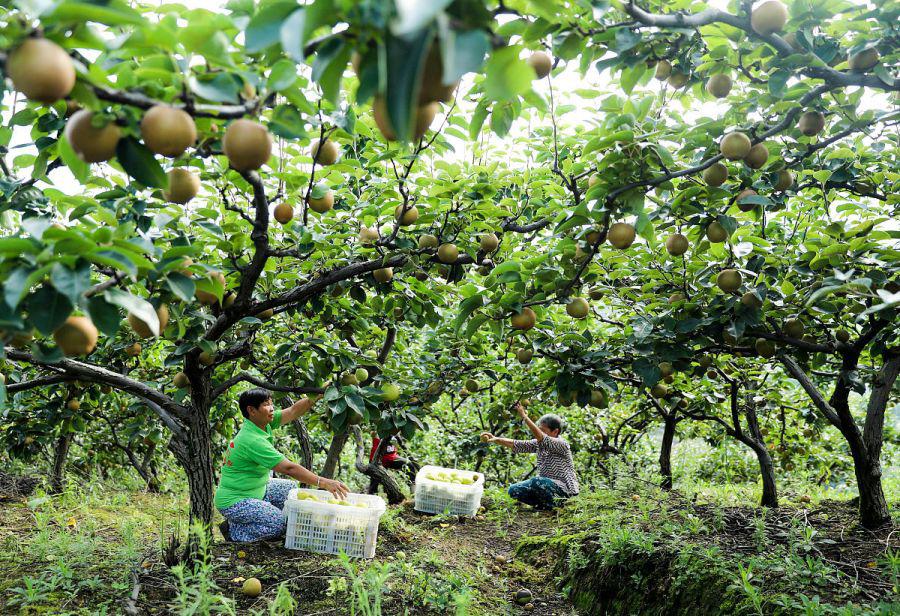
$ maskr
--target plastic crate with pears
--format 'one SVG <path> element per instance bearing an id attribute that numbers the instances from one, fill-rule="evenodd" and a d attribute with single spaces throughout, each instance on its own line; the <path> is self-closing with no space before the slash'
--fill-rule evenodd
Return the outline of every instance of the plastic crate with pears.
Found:
<path id="1" fill-rule="evenodd" d="M 415 484 L 415 510 L 424 513 L 438 514 L 447 513 L 453 515 L 474 516 L 479 509 L 484 489 L 484 474 L 471 471 L 426 465 L 417 472 Z"/>
<path id="2" fill-rule="evenodd" d="M 291 491 L 285 503 L 284 511 L 287 517 L 287 527 L 285 541 L 285 548 L 328 554 L 346 553 L 349 557 L 362 558 L 374 558 L 380 519 L 386 509 L 385 502 L 380 496 L 351 493 L 341 500 L 336 499 L 328 492 L 323 490 L 299 488 Z"/>

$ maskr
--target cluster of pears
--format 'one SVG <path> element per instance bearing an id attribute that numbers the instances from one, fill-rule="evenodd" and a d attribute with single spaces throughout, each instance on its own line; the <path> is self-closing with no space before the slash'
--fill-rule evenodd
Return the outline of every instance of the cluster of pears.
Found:
<path id="1" fill-rule="evenodd" d="M 463 485 L 472 485 L 476 480 L 475 476 L 469 475 L 462 475 L 456 471 L 448 472 L 440 471 L 435 473 L 427 473 L 423 476 L 429 480 L 444 483 L 453 483 Z"/>
<path id="2" fill-rule="evenodd" d="M 750 19 L 752 30 L 761 35 L 770 35 L 782 32 L 788 20 L 788 11 L 785 5 L 778 0 L 766 0 L 752 10 Z M 876 66 L 881 58 L 876 48 L 867 48 L 852 55 L 848 58 L 848 67 L 852 72 L 861 73 L 867 72 Z M 804 51 L 796 43 L 796 34 L 792 32 L 785 35 L 783 39 L 797 51 Z"/>
<path id="3" fill-rule="evenodd" d="M 298 491 L 295 496 L 295 500 L 302 501 L 310 501 L 328 504 L 344 506 L 351 506 L 359 508 L 367 508 L 367 504 L 363 502 L 352 503 L 344 499 L 340 499 L 320 497 L 313 493 L 301 491 Z"/>

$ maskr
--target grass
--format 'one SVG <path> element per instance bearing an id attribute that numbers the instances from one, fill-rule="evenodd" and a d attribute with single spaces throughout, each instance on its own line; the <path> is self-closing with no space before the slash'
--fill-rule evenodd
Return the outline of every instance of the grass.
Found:
<path id="1" fill-rule="evenodd" d="M 802 475 L 779 481 L 785 506 L 777 511 L 748 506 L 759 496 L 754 482 L 723 486 L 716 481 L 680 478 L 675 495 L 654 488 L 657 478 L 614 463 L 610 482 L 586 487 L 581 495 L 553 514 L 536 514 L 515 504 L 502 489 L 488 488 L 483 499 L 485 510 L 474 520 L 415 514 L 409 506 L 391 507 L 381 520 L 377 559 L 360 561 L 289 551 L 268 543 L 243 546 L 216 543 L 200 546 L 205 557 L 196 568 L 166 567 L 160 560 L 167 536 L 185 533 L 185 499 L 118 488 L 93 477 L 54 497 L 39 492 L 22 502 L 0 504 L 0 568 L 8 573 L 0 579 L 0 613 L 47 614 L 120 614 L 137 578 L 141 584 L 138 606 L 150 613 L 275 615 L 324 613 L 372 616 L 387 614 L 476 616 L 525 614 L 510 598 L 518 589 L 527 588 L 535 594 L 534 614 L 572 614 L 571 601 L 581 606 L 581 613 L 651 613 L 655 606 L 634 599 L 659 596 L 673 612 L 754 614 L 795 613 L 814 615 L 891 613 L 896 610 L 900 575 L 900 546 L 895 535 L 868 535 L 858 529 L 845 489 L 806 484 Z M 240 593 L 241 580 L 256 576 L 264 583 L 261 597 L 247 598 Z M 885 483 L 897 513 L 898 480 L 889 472 Z"/>

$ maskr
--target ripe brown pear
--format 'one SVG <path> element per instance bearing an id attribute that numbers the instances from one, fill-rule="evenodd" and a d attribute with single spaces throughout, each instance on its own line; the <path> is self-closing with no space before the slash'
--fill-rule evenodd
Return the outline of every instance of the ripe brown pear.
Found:
<path id="1" fill-rule="evenodd" d="M 741 160 L 747 157 L 751 149 L 752 145 L 748 136 L 741 132 L 733 132 L 724 136 L 720 142 L 720 152 L 725 159 L 730 160 Z"/>
<path id="2" fill-rule="evenodd" d="M 571 300 L 566 306 L 566 311 L 569 316 L 578 319 L 582 319 L 588 316 L 590 309 L 588 302 L 584 298 L 576 297 Z"/>
<path id="3" fill-rule="evenodd" d="M 98 331 L 90 319 L 84 316 L 69 316 L 62 325 L 53 332 L 54 340 L 65 356 L 84 356 L 89 354 L 95 349 L 98 339 Z"/>
<path id="4" fill-rule="evenodd" d="M 260 169 L 270 158 L 272 150 L 272 137 L 264 126 L 256 122 L 246 119 L 238 119 L 229 124 L 222 139 L 223 150 L 233 168 L 239 171 L 248 171 Z"/>
<path id="5" fill-rule="evenodd" d="M 873 48 L 869 48 L 850 56 L 848 60 L 848 65 L 851 71 L 859 73 L 863 73 L 873 68 L 878 62 L 880 58 L 879 52 Z"/>
<path id="6" fill-rule="evenodd" d="M 739 271 L 732 269 L 727 269 L 720 271 L 716 278 L 716 285 L 724 292 L 729 294 L 735 292 L 742 285 L 742 276 Z"/>
<path id="7" fill-rule="evenodd" d="M 767 35 L 782 31 L 788 20 L 788 12 L 786 7 L 778 0 L 766 0 L 751 11 L 751 26 L 754 31 L 762 35 Z"/>
<path id="8" fill-rule="evenodd" d="M 707 185 L 715 187 L 721 186 L 728 179 L 728 169 L 724 164 L 717 162 L 704 170 L 702 176 Z"/>
<path id="9" fill-rule="evenodd" d="M 668 253 L 673 256 L 680 256 L 686 253 L 689 247 L 689 243 L 687 237 L 680 233 L 673 233 L 667 237 L 665 246 Z"/>
<path id="10" fill-rule="evenodd" d="M 403 205 L 398 205 L 395 209 L 395 217 L 401 226 L 409 226 L 414 224 L 418 219 L 419 214 L 416 206 L 409 207 L 404 213 L 403 209 Z"/>
<path id="11" fill-rule="evenodd" d="M 607 396 L 604 390 L 600 389 L 596 389 L 591 391 L 590 396 L 589 405 L 596 408 L 604 408 L 607 404 Z"/>
<path id="12" fill-rule="evenodd" d="M 617 249 L 627 249 L 632 245 L 636 237 L 636 232 L 634 227 L 628 223 L 617 222 L 610 226 L 607 236 L 607 240 Z"/>
<path id="13" fill-rule="evenodd" d="M 670 61 L 666 60 L 659 60 L 656 65 L 654 77 L 658 80 L 663 81 L 668 79 L 672 72 L 672 65 Z"/>
<path id="14" fill-rule="evenodd" d="M 73 62 L 64 49 L 55 43 L 44 38 L 28 38 L 8 55 L 6 66 L 6 72 L 16 90 L 22 93 L 29 99 L 48 104 L 53 103 L 69 95 L 75 85 L 76 74 Z"/>
<path id="15" fill-rule="evenodd" d="M 674 89 L 678 89 L 686 85 L 689 79 L 689 75 L 685 73 L 676 70 L 672 72 L 667 81 L 670 86 Z"/>
<path id="16" fill-rule="evenodd" d="M 436 102 L 432 102 L 421 105 L 416 108 L 415 119 L 412 136 L 413 140 L 417 140 L 424 136 L 433 122 L 439 109 L 439 104 Z M 385 99 L 382 95 L 376 95 L 373 100 L 373 116 L 379 130 L 387 141 L 396 141 L 398 137 L 392 125 L 387 111 Z"/>
<path id="17" fill-rule="evenodd" d="M 483 252 L 487 253 L 494 252 L 499 246 L 499 240 L 497 236 L 493 233 L 489 233 L 481 236 L 479 242 L 480 247 Z"/>
<path id="18" fill-rule="evenodd" d="M 744 160 L 745 164 L 752 169 L 759 169 L 764 166 L 768 158 L 769 153 L 767 148 L 764 143 L 759 143 L 752 146 Z"/>
<path id="19" fill-rule="evenodd" d="M 706 227 L 706 238 L 712 243 L 721 243 L 726 241 L 729 235 L 726 229 L 717 221 L 713 221 Z"/>
<path id="20" fill-rule="evenodd" d="M 542 79 L 548 76 L 552 69 L 553 61 L 551 56 L 547 53 L 543 51 L 535 51 L 527 58 L 527 63 L 534 69 L 537 79 Z"/>
<path id="21" fill-rule="evenodd" d="M 801 115 L 798 123 L 798 127 L 802 134 L 806 136 L 815 136 L 823 130 L 825 125 L 825 117 L 821 112 L 815 111 L 807 111 Z"/>
<path id="22" fill-rule="evenodd" d="M 750 188 L 745 188 L 736 196 L 736 203 L 739 209 L 744 212 L 750 212 L 756 209 L 757 205 L 743 200 L 749 197 L 756 196 L 758 193 L 754 190 Z"/>
<path id="23" fill-rule="evenodd" d="M 531 308 L 525 307 L 522 311 L 512 316 L 511 321 L 512 327 L 516 329 L 526 331 L 534 327 L 536 323 L 536 314 Z"/>
<path id="24" fill-rule="evenodd" d="M 176 167 L 168 171 L 168 186 L 164 193 L 165 199 L 173 203 L 182 204 L 186 204 L 198 194 L 200 187 L 200 177 L 185 167 Z"/>
<path id="25" fill-rule="evenodd" d="M 755 342 L 755 349 L 760 356 L 766 358 L 770 358 L 774 356 L 776 352 L 775 344 L 771 341 L 764 338 L 758 338 Z"/>
<path id="26" fill-rule="evenodd" d="M 801 339 L 804 334 L 805 328 L 802 322 L 798 319 L 789 319 L 784 324 L 782 330 L 787 337 L 797 339 Z"/>
<path id="27" fill-rule="evenodd" d="M 459 252 L 457 246 L 451 243 L 447 243 L 440 245 L 437 252 L 438 258 L 442 263 L 449 264 L 455 263 L 459 257 Z"/>
<path id="28" fill-rule="evenodd" d="M 142 350 L 142 346 L 138 341 L 127 347 L 125 349 L 126 354 L 131 357 L 139 356 Z"/>
<path id="29" fill-rule="evenodd" d="M 424 234 L 419 237 L 418 241 L 418 245 L 419 249 L 432 249 L 438 247 L 439 241 L 437 237 L 433 235 L 429 234 Z"/>
<path id="30" fill-rule="evenodd" d="M 435 42 L 429 50 L 421 77 L 418 103 L 421 105 L 432 102 L 448 102 L 453 99 L 453 94 L 458 84 L 458 80 L 448 84 L 444 84 L 443 65 L 439 44 Z"/>
<path id="31" fill-rule="evenodd" d="M 310 209 L 318 213 L 325 213 L 329 211 L 333 208 L 335 200 L 333 191 L 329 189 L 321 198 L 315 198 L 310 195 L 307 200 Z"/>
<path id="32" fill-rule="evenodd" d="M 67 404 L 67 408 L 72 411 L 78 411 L 80 408 L 80 401 L 74 398 L 69 400 Z"/>
<path id="33" fill-rule="evenodd" d="M 359 235 L 359 239 L 360 243 L 365 244 L 370 244 L 376 242 L 379 238 L 379 233 L 377 229 L 373 227 L 369 227 L 363 226 L 360 230 Z"/>
<path id="34" fill-rule="evenodd" d="M 729 75 L 722 73 L 711 75 L 706 84 L 706 89 L 708 93 L 716 98 L 723 98 L 728 96 L 732 87 L 732 80 Z"/>
<path id="35" fill-rule="evenodd" d="M 197 138 L 197 131 L 192 117 L 186 111 L 165 105 L 155 105 L 146 111 L 141 121 L 141 135 L 145 145 L 152 151 L 158 154 L 169 157 L 177 157 L 184 153 L 188 147 L 194 144 Z"/>
<path id="36" fill-rule="evenodd" d="M 79 110 L 68 119 L 64 133 L 66 139 L 80 159 L 89 163 L 106 162 L 116 155 L 116 149 L 121 133 L 119 127 L 113 122 L 109 122 L 101 128 L 97 128 L 92 125 L 94 114 L 86 110 Z"/>
<path id="37" fill-rule="evenodd" d="M 741 304 L 749 308 L 754 309 L 758 309 L 762 307 L 762 302 L 752 291 L 747 291 L 742 295 L 741 300 Z"/>
<path id="38" fill-rule="evenodd" d="M 129 324 L 134 332 L 141 338 L 149 338 L 155 336 L 149 325 L 139 317 L 133 313 L 129 312 L 127 319 Z M 167 304 L 161 304 L 155 310 L 159 323 L 159 330 L 160 334 L 163 332 L 168 322 L 170 314 Z"/>
<path id="39" fill-rule="evenodd" d="M 317 140 L 312 143 L 310 150 L 310 154 L 316 164 L 327 166 L 332 165 L 337 161 L 340 152 L 336 143 L 327 138 L 324 142 Z"/>
<path id="40" fill-rule="evenodd" d="M 377 269 L 373 271 L 373 275 L 376 281 L 380 283 L 385 283 L 391 280 L 393 276 L 393 268 L 385 268 Z"/>
<path id="41" fill-rule="evenodd" d="M 200 303 L 206 305 L 213 305 L 217 303 L 218 299 L 215 294 L 197 289 L 195 292 L 195 296 Z M 223 287 L 225 284 L 225 277 L 223 273 L 219 272 L 214 272 L 208 275 L 211 280 L 218 280 Z"/>
<path id="42" fill-rule="evenodd" d="M 275 220 L 284 225 L 292 220 L 294 215 L 294 210 L 292 206 L 285 202 L 281 202 L 274 209 L 274 216 Z"/>
<path id="43" fill-rule="evenodd" d="M 777 191 L 786 191 L 793 185 L 794 181 L 792 173 L 786 169 L 778 170 L 777 180 L 773 188 Z"/>

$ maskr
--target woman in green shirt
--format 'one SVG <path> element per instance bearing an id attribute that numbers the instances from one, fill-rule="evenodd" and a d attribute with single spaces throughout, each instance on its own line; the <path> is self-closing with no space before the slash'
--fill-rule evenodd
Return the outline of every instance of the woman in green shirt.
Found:
<path id="1" fill-rule="evenodd" d="M 255 388 L 242 393 L 239 398 L 240 410 L 245 419 L 240 431 L 229 444 L 226 452 L 219 485 L 215 495 L 215 506 L 226 519 L 219 527 L 227 541 L 245 542 L 274 538 L 285 535 L 286 519 L 282 511 L 289 492 L 297 485 L 294 481 L 283 479 L 270 479 L 270 471 L 286 475 L 306 484 L 327 490 L 337 498 L 343 499 L 349 491 L 346 485 L 338 481 L 320 477 L 302 466 L 288 460 L 274 448 L 272 430 L 289 423 L 306 414 L 317 399 L 305 398 L 282 410 L 275 412 L 270 391 L 260 388 Z"/>

